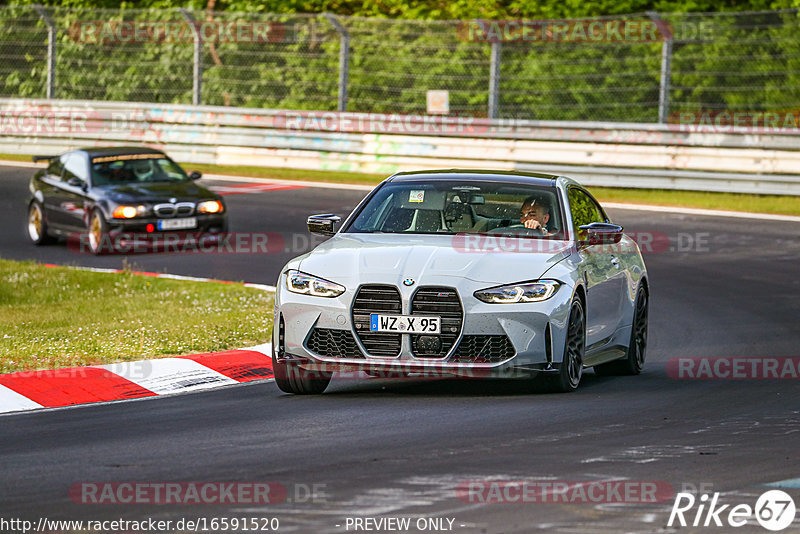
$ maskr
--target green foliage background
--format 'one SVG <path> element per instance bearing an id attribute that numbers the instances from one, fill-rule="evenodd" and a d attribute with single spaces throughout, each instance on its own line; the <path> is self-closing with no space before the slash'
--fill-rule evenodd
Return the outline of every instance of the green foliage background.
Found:
<path id="1" fill-rule="evenodd" d="M 321 12 L 337 13 L 350 33 L 350 70 L 348 111 L 425 114 L 428 89 L 449 89 L 451 114 L 482 116 L 487 114 L 490 44 L 465 40 L 458 19 L 559 19 L 603 16 L 643 20 L 647 10 L 658 10 L 675 32 L 670 89 L 671 112 L 719 109 L 789 111 L 800 107 L 800 23 L 797 10 L 800 0 L 706 1 L 571 0 L 547 2 L 467 0 L 446 1 L 218 0 L 213 14 L 206 11 L 208 0 L 186 2 L 198 20 L 235 21 L 268 21 L 281 28 L 280 38 L 270 43 L 205 43 L 203 47 L 203 104 L 286 109 L 336 110 L 340 37 Z M 500 117 L 549 120 L 602 120 L 632 122 L 657 121 L 662 43 L 537 43 L 502 43 L 499 91 Z M 183 21 L 169 1 L 113 2 L 105 0 L 46 0 L 58 25 L 56 98 L 183 103 L 192 102 L 192 44 L 159 42 L 91 44 L 77 41 L 68 29 L 79 21 Z M 47 27 L 25 0 L 0 10 L 0 96 L 41 98 L 45 95 Z M 750 10 L 784 10 L 754 13 Z M 708 10 L 722 13 L 701 15 Z"/>

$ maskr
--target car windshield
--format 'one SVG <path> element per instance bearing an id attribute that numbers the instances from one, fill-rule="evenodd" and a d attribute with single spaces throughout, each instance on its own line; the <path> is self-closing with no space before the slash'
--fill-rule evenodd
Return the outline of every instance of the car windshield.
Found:
<path id="1" fill-rule="evenodd" d="M 360 233 L 449 234 L 455 233 L 512 235 L 522 237 L 564 239 L 564 228 L 562 212 L 555 187 L 540 187 L 521 184 L 475 181 L 404 181 L 387 183 L 376 192 L 344 232 Z M 525 223 L 529 219 L 537 219 L 537 223 Z"/>
<path id="2" fill-rule="evenodd" d="M 184 170 L 174 162 L 163 155 L 157 154 L 131 154 L 127 155 L 107 156 L 92 157 L 92 183 L 97 186 L 148 182 L 180 182 L 189 180 Z"/>

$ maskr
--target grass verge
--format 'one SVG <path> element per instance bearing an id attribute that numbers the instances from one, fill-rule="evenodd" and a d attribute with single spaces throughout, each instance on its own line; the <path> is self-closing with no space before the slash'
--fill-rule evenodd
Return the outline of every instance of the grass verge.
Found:
<path id="1" fill-rule="evenodd" d="M 235 349 L 270 341 L 272 323 L 273 294 L 239 285 L 154 278 L 125 272 L 117 274 L 88 272 L 62 267 L 51 268 L 31 262 L 18 262 L 0 259 L 0 373 L 90 365 Z"/>
<path id="2" fill-rule="evenodd" d="M 593 187 L 591 191 L 601 201 L 708 209 L 789 215 L 800 216 L 800 199 L 795 196 L 704 192 L 652 189 Z M 366 185 L 376 185 L 387 176 L 382 175 L 337 171 L 318 171 L 284 168 L 269 168 L 254 166 L 241 166 L 182 163 L 184 168 L 205 173 L 271 179 L 298 180 Z M 30 161 L 30 156 L 0 154 L 0 159 L 20 161 Z"/>

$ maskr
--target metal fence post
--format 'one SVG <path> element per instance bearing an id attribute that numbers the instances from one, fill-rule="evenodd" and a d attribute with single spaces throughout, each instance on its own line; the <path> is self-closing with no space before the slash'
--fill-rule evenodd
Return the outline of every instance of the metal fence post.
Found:
<path id="1" fill-rule="evenodd" d="M 489 86 L 488 111 L 488 118 L 493 119 L 498 118 L 499 106 L 499 83 L 500 73 L 501 51 L 501 43 L 495 40 L 491 45 L 490 73 Z"/>
<path id="2" fill-rule="evenodd" d="M 335 15 L 331 13 L 323 13 L 323 15 L 333 26 L 340 36 L 339 70 L 338 91 L 338 102 L 337 107 L 338 111 L 343 112 L 347 110 L 347 89 L 349 73 L 350 40 L 349 33 L 346 27 L 342 25 Z"/>
<path id="3" fill-rule="evenodd" d="M 41 4 L 33 4 L 32 6 L 37 12 L 48 27 L 47 68 L 47 76 L 46 99 L 53 99 L 55 96 L 56 57 L 56 48 L 57 28 L 55 22 L 50 16 L 46 9 Z"/>
<path id="4" fill-rule="evenodd" d="M 202 77 L 203 73 L 202 56 L 202 37 L 199 26 L 196 21 L 192 13 L 185 8 L 177 8 L 192 28 L 194 45 L 193 66 L 193 92 L 192 101 L 193 105 L 202 105 Z"/>
<path id="5" fill-rule="evenodd" d="M 669 111 L 669 95 L 671 75 L 671 65 L 673 41 L 673 34 L 667 23 L 661 19 L 657 12 L 653 11 L 647 11 L 647 14 L 656 25 L 663 37 L 660 78 L 659 99 L 658 122 L 663 124 L 667 122 Z"/>

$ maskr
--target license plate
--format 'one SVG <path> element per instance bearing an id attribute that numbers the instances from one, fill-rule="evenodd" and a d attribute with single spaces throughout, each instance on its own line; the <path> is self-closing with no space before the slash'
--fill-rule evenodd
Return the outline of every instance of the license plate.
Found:
<path id="1" fill-rule="evenodd" d="M 163 220 L 159 220 L 157 226 L 159 231 L 160 230 L 191 229 L 197 227 L 197 221 L 195 217 L 186 217 L 188 218 L 171 219 Z"/>
<path id="2" fill-rule="evenodd" d="M 370 330 L 377 332 L 410 333 L 440 334 L 441 322 L 440 317 L 432 316 L 416 316 L 394 315 L 371 314 L 371 319 Z"/>

